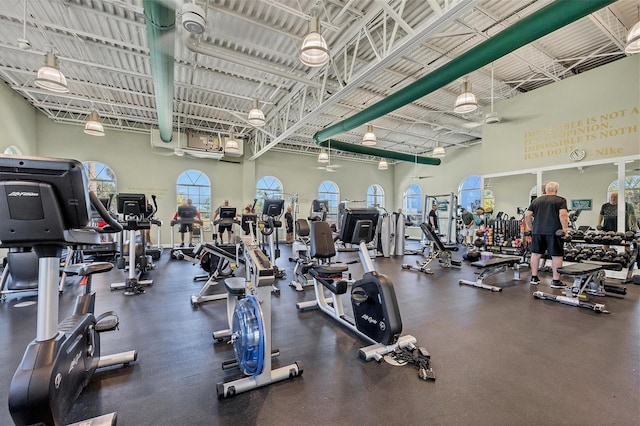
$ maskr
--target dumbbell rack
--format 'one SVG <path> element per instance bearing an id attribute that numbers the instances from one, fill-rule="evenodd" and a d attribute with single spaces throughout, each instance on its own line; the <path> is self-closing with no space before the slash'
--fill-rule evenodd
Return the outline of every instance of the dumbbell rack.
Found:
<path id="1" fill-rule="evenodd" d="M 625 284 L 632 281 L 633 270 L 633 266 L 638 256 L 638 245 L 637 241 L 626 239 L 613 240 L 609 239 L 604 240 L 592 237 L 587 240 L 578 240 L 574 239 L 570 242 L 565 243 L 565 261 L 570 262 L 576 262 L 593 260 L 602 261 L 601 259 L 579 259 L 566 255 L 570 250 L 580 248 L 581 250 L 585 248 L 592 248 L 606 246 L 618 247 L 631 248 L 626 253 L 626 262 L 611 262 L 621 264 L 622 270 L 618 271 L 604 268 L 606 278 L 620 284 Z M 597 236 L 598 234 L 591 234 Z"/>

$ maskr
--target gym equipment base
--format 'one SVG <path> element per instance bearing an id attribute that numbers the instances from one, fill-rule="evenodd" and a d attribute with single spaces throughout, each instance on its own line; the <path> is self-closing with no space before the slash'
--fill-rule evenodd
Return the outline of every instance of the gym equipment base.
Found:
<path id="1" fill-rule="evenodd" d="M 604 291 L 600 291 L 600 287 L 604 287 L 604 273 L 602 264 L 580 263 L 565 265 L 557 270 L 561 274 L 573 277 L 574 281 L 573 287 L 566 287 L 566 295 L 558 295 L 537 291 L 533 293 L 533 297 L 537 299 L 549 300 L 572 306 L 588 309 L 598 313 L 610 313 L 606 309 L 605 304 L 590 302 L 581 300 L 585 295 L 586 290 L 591 289 L 593 283 L 598 289 L 597 293 L 604 293 Z M 575 293 L 572 289 L 576 289 Z"/>
<path id="2" fill-rule="evenodd" d="M 482 260 L 471 263 L 471 265 L 482 269 L 475 281 L 467 280 L 460 280 L 458 285 L 467 285 L 489 290 L 493 292 L 501 292 L 502 288 L 500 287 L 484 283 L 485 279 L 496 274 L 504 272 L 510 267 L 514 267 L 514 280 L 520 280 L 520 269 L 519 271 L 521 257 L 517 256 L 503 256 L 501 257 L 494 257 L 488 260 Z"/>

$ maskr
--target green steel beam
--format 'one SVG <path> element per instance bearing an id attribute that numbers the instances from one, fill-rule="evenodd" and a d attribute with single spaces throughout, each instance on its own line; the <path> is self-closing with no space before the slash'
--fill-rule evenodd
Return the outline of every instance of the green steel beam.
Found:
<path id="1" fill-rule="evenodd" d="M 313 137 L 314 142 L 321 146 L 333 136 L 343 133 L 370 122 L 443 87 L 447 84 L 496 60 L 511 52 L 600 9 L 614 2 L 616 0 L 557 0 L 514 24 L 455 59 L 404 88 L 351 117 L 317 132 Z M 331 140 L 331 148 L 357 153 L 373 155 L 401 161 L 416 161 L 416 157 L 396 152 L 365 147 L 358 145 Z M 428 157 L 417 157 L 418 163 L 440 165 L 439 160 Z"/>

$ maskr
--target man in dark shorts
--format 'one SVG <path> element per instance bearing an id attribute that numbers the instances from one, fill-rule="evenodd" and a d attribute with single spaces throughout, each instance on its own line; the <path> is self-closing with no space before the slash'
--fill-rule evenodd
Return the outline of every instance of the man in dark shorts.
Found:
<path id="1" fill-rule="evenodd" d="M 232 243 L 232 236 L 233 232 L 232 228 L 233 224 L 218 224 L 218 232 L 221 244 L 223 244 L 223 240 L 224 232 L 227 231 L 228 239 L 228 243 Z M 218 207 L 214 215 L 213 220 L 214 221 L 220 217 L 220 211 L 222 207 L 229 207 L 229 201 L 225 199 L 222 206 Z"/>
<path id="2" fill-rule="evenodd" d="M 193 206 L 191 199 L 187 199 L 186 203 L 180 206 L 174 216 L 173 220 L 181 219 L 179 231 L 181 235 L 181 243 L 180 247 L 184 247 L 184 236 L 186 232 L 189 232 L 189 246 L 193 248 L 193 223 L 195 219 L 201 220 L 200 214 L 195 206 Z"/>
<path id="3" fill-rule="evenodd" d="M 438 233 L 439 231 L 438 215 L 437 211 L 438 209 L 438 205 L 434 203 L 431 210 L 429 211 L 428 215 L 428 219 L 429 223 L 432 227 L 435 233 Z"/>
<path id="4" fill-rule="evenodd" d="M 533 200 L 525 214 L 525 240 L 531 243 L 531 284 L 537 285 L 540 281 L 537 275 L 541 258 L 546 249 L 552 259 L 552 279 L 551 288 L 564 288 L 565 286 L 560 280 L 558 269 L 562 267 L 564 251 L 562 237 L 556 235 L 556 231 L 562 230 L 566 236 L 568 232 L 568 213 L 566 199 L 557 195 L 559 187 L 558 182 L 548 182 L 545 187 L 545 194 Z"/>

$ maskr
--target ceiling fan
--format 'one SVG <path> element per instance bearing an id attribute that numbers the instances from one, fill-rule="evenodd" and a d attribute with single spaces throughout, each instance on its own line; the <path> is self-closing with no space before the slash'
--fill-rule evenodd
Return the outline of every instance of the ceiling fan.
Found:
<path id="1" fill-rule="evenodd" d="M 435 176 L 429 175 L 425 175 L 421 176 L 417 174 L 417 154 L 418 153 L 414 154 L 415 161 L 414 162 L 414 171 L 413 176 L 410 177 L 414 180 L 419 180 L 426 179 L 434 177 Z"/>
<path id="2" fill-rule="evenodd" d="M 329 144 L 327 151 L 327 159 L 326 164 L 321 166 L 317 166 L 317 169 L 326 171 L 327 172 L 334 172 L 338 171 L 335 169 L 342 167 L 342 165 L 336 164 L 331 164 L 330 145 L 330 141 Z"/>
<path id="3" fill-rule="evenodd" d="M 479 116 L 476 120 L 467 122 L 461 126 L 468 129 L 473 129 L 481 126 L 485 124 L 496 124 L 501 122 L 502 118 L 500 114 L 494 111 L 494 68 L 492 62 L 491 67 L 491 84 L 490 111 L 485 114 L 481 111 Z"/>

